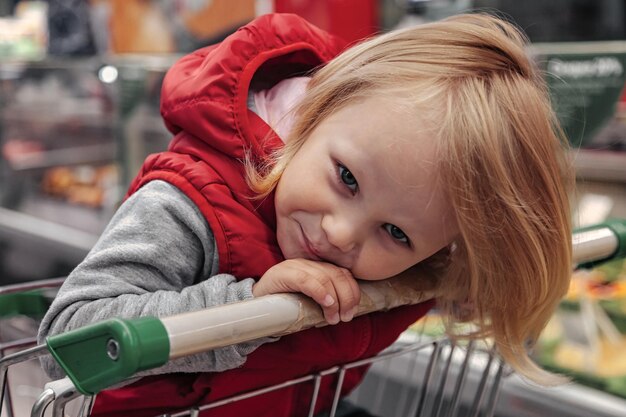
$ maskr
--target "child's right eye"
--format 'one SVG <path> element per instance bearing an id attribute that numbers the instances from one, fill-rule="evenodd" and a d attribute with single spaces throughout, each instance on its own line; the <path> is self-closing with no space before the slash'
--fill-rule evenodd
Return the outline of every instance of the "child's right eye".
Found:
<path id="1" fill-rule="evenodd" d="M 354 193 L 358 188 L 358 184 L 356 179 L 352 173 L 344 166 L 338 163 L 338 169 L 339 177 L 342 183 L 346 186 Z"/>

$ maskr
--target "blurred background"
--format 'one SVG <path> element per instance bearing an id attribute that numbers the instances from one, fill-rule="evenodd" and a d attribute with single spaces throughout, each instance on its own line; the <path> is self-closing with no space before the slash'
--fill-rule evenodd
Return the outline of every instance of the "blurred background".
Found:
<path id="1" fill-rule="evenodd" d="M 86 255 L 120 203 L 126 189 L 147 154 L 166 149 L 170 137 L 159 116 L 159 96 L 162 79 L 169 66 L 184 53 L 219 41 L 256 16 L 270 12 L 296 12 L 324 29 L 353 42 L 382 31 L 429 22 L 464 11 L 484 11 L 506 17 L 525 31 L 532 43 L 529 51 L 545 74 L 556 112 L 572 145 L 571 157 L 577 172 L 577 189 L 572 198 L 575 222 L 579 227 L 613 218 L 626 218 L 626 3 L 622 0 L 308 0 L 65 0 L 31 1 L 0 0 L 0 286 L 67 275 Z M 578 384 L 593 388 L 587 402 L 594 413 L 567 402 L 571 393 L 517 395 L 499 412 L 503 415 L 626 415 L 626 345 L 621 334 L 626 331 L 626 268 L 622 260 L 576 272 L 558 320 L 547 330 L 536 356 L 543 366 L 572 374 Z M 589 318 L 594 329 L 607 330 L 573 334 L 572 330 Z M 593 309 L 581 320 L 581 305 L 591 302 Z M 601 336 L 616 329 L 620 338 Z"/>

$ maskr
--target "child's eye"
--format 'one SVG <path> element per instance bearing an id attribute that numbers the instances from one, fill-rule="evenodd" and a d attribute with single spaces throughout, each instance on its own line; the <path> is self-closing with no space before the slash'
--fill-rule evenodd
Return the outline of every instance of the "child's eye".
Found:
<path id="1" fill-rule="evenodd" d="M 343 165 L 339 164 L 338 167 L 339 176 L 342 183 L 346 185 L 352 192 L 356 191 L 358 187 L 357 181 L 353 174 Z"/>
<path id="2" fill-rule="evenodd" d="M 408 245 L 409 241 L 408 237 L 401 229 L 396 226 L 392 224 L 386 223 L 384 227 L 391 237 L 396 240 L 400 242 Z"/>

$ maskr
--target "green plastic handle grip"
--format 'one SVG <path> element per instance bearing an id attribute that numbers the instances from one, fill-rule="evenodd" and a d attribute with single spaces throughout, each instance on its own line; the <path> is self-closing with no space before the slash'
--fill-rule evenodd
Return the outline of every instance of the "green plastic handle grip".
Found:
<path id="1" fill-rule="evenodd" d="M 48 337 L 46 341 L 49 350 L 79 391 L 86 395 L 93 395 L 100 391 L 124 380 L 143 370 L 150 369 L 163 365 L 168 361 L 170 348 L 168 333 L 160 320 L 152 316 L 134 319 L 110 319 L 54 336 Z"/>

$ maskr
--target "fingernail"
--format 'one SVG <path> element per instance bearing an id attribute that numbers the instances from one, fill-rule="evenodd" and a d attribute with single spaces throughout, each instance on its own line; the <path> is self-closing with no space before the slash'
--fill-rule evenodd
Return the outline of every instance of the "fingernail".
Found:
<path id="1" fill-rule="evenodd" d="M 347 322 L 351 320 L 352 320 L 353 316 L 353 309 L 351 309 L 351 310 L 347 312 L 342 314 L 342 321 Z"/>
<path id="2" fill-rule="evenodd" d="M 323 305 L 326 307 L 328 307 L 334 304 L 334 300 L 332 296 L 330 295 L 326 295 L 325 300 L 324 298 Z"/>
<path id="3" fill-rule="evenodd" d="M 339 318 L 339 314 L 337 313 L 335 313 L 329 317 L 328 320 L 329 323 L 334 325 L 335 324 L 339 323 L 340 319 Z"/>

